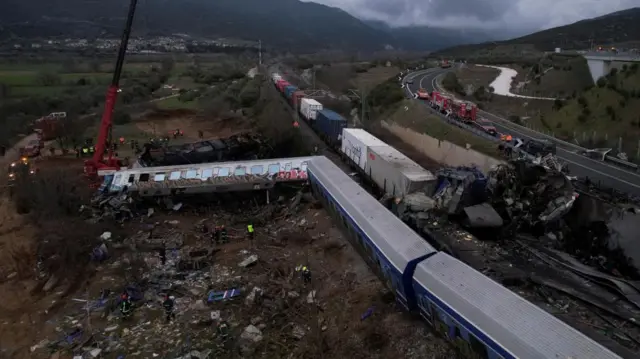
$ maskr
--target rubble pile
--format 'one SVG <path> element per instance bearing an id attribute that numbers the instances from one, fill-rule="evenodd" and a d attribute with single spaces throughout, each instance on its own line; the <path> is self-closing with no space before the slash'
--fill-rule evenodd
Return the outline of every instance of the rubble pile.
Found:
<path id="1" fill-rule="evenodd" d="M 47 322 L 56 334 L 34 344 L 30 349 L 32 358 L 66 357 L 83 358 L 113 357 L 146 358 L 285 357 L 314 357 L 341 358 L 364 353 L 385 353 L 389 356 L 422 357 L 427 353 L 448 352 L 450 347 L 438 339 L 418 350 L 410 344 L 426 334 L 426 327 L 416 331 L 414 323 L 398 315 L 387 291 L 343 238 L 310 194 L 299 190 L 290 195 L 279 193 L 270 200 L 235 194 L 236 202 L 223 205 L 221 200 L 213 207 L 202 207 L 187 200 L 178 204 L 165 200 L 156 203 L 142 202 L 123 195 L 97 198 L 82 210 L 88 221 L 108 223 L 113 219 L 119 220 L 119 231 L 102 233 L 94 258 L 97 274 L 86 290 L 73 297 L 60 297 L 58 301 L 59 313 Z M 395 336 L 396 332 L 381 331 L 386 327 L 400 328 L 393 346 L 380 343 L 373 349 L 365 344 L 377 337 Z M 311 281 L 306 281 L 295 268 L 303 265 L 312 269 Z M 254 224 L 257 234 L 254 242 L 246 232 L 247 223 Z M 228 232 L 223 241 L 213 233 L 223 224 Z M 128 299 L 132 304 L 132 314 L 125 314 L 122 308 Z M 169 315 L 164 304 L 173 303 Z"/>
<path id="2" fill-rule="evenodd" d="M 578 196 L 570 180 L 561 172 L 548 167 L 529 163 L 519 159 L 507 165 L 501 165 L 490 172 L 489 177 L 488 188 L 492 205 L 511 223 L 518 222 L 517 226 L 527 225 L 532 228 L 539 223 L 544 225 L 554 222 L 569 212 Z"/>

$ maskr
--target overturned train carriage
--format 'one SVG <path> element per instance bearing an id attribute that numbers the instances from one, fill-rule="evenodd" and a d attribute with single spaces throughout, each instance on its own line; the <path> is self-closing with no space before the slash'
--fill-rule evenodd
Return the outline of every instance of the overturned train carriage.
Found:
<path id="1" fill-rule="evenodd" d="M 170 195 L 254 190 L 271 188 L 280 182 L 298 182 L 307 180 L 307 166 L 312 157 L 297 157 L 293 158 L 272 159 L 236 162 L 223 162 L 161 167 L 148 167 L 119 171 L 112 175 L 105 177 L 105 182 L 103 186 L 107 192 L 114 193 L 126 190 L 127 192 L 143 197 L 165 196 Z"/>
<path id="2" fill-rule="evenodd" d="M 466 358 L 511 359 L 540 359 L 551 358 L 612 359 L 620 357 L 565 323 L 465 264 L 443 252 L 438 252 L 384 207 L 325 157 L 315 157 L 309 164 L 309 181 L 314 192 L 341 226 L 366 261 L 394 292 L 399 303 L 406 309 L 419 314 L 439 333 L 454 344 Z"/>

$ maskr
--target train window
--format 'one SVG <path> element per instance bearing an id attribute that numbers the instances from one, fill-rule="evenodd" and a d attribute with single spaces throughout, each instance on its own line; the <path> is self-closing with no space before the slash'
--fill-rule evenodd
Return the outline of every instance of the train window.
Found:
<path id="1" fill-rule="evenodd" d="M 188 170 L 186 173 L 185 178 L 188 179 L 193 179 L 197 177 L 197 170 Z"/>
<path id="2" fill-rule="evenodd" d="M 229 176 L 230 170 L 230 168 L 228 167 L 221 167 L 223 168 L 219 168 L 218 175 L 219 176 Z"/>
<path id="3" fill-rule="evenodd" d="M 261 175 L 263 172 L 263 166 L 261 165 L 255 165 L 251 167 L 250 172 L 253 175 Z"/>
<path id="4" fill-rule="evenodd" d="M 285 166 L 285 170 L 283 171 L 291 171 L 292 167 L 292 164 L 290 163 L 286 163 Z"/>
<path id="5" fill-rule="evenodd" d="M 242 166 L 237 166 L 234 172 L 234 175 L 239 176 L 244 176 L 246 173 L 246 167 Z"/>
<path id="6" fill-rule="evenodd" d="M 180 179 L 181 173 L 180 171 L 173 171 L 175 172 L 171 172 L 169 178 L 171 180 L 176 180 Z"/>
<path id="7" fill-rule="evenodd" d="M 203 179 L 201 180 L 205 180 L 212 177 L 213 175 L 213 169 L 206 169 L 204 170 L 203 170 L 201 178 Z"/>
<path id="8" fill-rule="evenodd" d="M 130 184 L 134 182 L 134 177 L 136 177 L 132 174 L 131 174 L 128 179 L 128 183 L 130 183 Z"/>
<path id="9" fill-rule="evenodd" d="M 149 181 L 149 176 L 150 178 L 149 174 L 145 173 L 143 174 L 141 174 L 139 178 L 139 182 L 145 182 Z"/>
<path id="10" fill-rule="evenodd" d="M 164 173 L 158 173 L 160 174 L 155 174 L 154 178 L 155 179 L 153 180 L 157 182 L 164 181 L 166 176 L 165 175 Z"/>
<path id="11" fill-rule="evenodd" d="M 273 175 L 278 173 L 280 170 L 280 165 L 278 164 L 272 164 L 268 166 L 268 171 L 269 175 Z"/>
<path id="12" fill-rule="evenodd" d="M 308 167 L 308 163 L 305 161 L 306 162 L 302 162 L 301 167 L 300 167 L 302 171 L 305 171 L 306 172 Z"/>
<path id="13" fill-rule="evenodd" d="M 474 335 L 470 333 L 469 335 L 471 348 L 472 348 L 473 352 L 477 354 L 479 358 L 484 359 L 488 359 L 488 351 L 486 345 L 476 338 Z"/>

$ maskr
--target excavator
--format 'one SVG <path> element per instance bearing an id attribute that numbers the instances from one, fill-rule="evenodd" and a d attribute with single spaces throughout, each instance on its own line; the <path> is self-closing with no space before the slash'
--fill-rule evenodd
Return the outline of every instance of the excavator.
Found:
<path id="1" fill-rule="evenodd" d="M 122 161 L 114 157 L 114 152 L 112 144 L 112 136 L 113 114 L 114 108 L 119 90 L 119 84 L 131 30 L 135 12 L 137 5 L 137 0 L 131 0 L 128 11 L 128 15 L 121 41 L 112 80 L 107 92 L 105 103 L 93 156 L 84 162 L 84 172 L 87 177 L 92 180 L 97 180 L 99 177 L 114 173 L 122 167 Z M 107 156 L 105 159 L 105 151 L 107 151 Z"/>

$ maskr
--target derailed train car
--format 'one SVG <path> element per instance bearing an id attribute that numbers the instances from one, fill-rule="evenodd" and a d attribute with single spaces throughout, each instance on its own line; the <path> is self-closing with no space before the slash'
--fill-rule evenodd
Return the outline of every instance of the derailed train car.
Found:
<path id="1" fill-rule="evenodd" d="M 308 174 L 312 189 L 347 234 L 354 247 L 358 249 L 365 260 L 395 294 L 400 305 L 407 310 L 419 314 L 434 330 L 453 343 L 465 357 L 495 359 L 542 359 L 551 358 L 616 359 L 621 358 L 575 329 L 465 264 L 443 252 L 437 251 L 325 157 L 316 157 L 309 163 Z"/>

